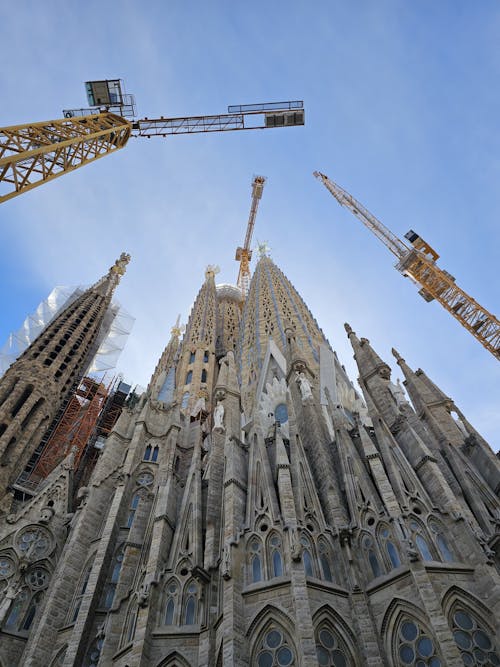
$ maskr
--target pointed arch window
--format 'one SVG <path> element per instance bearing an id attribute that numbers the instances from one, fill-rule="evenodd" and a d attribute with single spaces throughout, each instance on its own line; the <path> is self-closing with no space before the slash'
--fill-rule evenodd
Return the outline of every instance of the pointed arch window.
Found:
<path id="1" fill-rule="evenodd" d="M 167 583 L 166 590 L 166 598 L 164 616 L 164 625 L 171 626 L 176 624 L 176 610 L 178 598 L 179 590 L 179 586 L 176 580 L 172 580 Z"/>
<path id="2" fill-rule="evenodd" d="M 364 535 L 361 543 L 363 551 L 371 569 L 374 578 L 381 576 L 383 573 L 381 566 L 376 553 L 374 542 L 373 538 L 369 535 Z"/>
<path id="3" fill-rule="evenodd" d="M 249 548 L 250 582 L 255 583 L 259 582 L 263 579 L 262 544 L 258 538 L 254 538 L 250 541 Z"/>
<path id="4" fill-rule="evenodd" d="M 152 448 L 150 444 L 148 444 L 145 449 L 143 460 L 148 461 L 150 460 L 151 456 Z"/>
<path id="5" fill-rule="evenodd" d="M 203 358 L 203 362 L 206 363 L 208 362 L 209 358 L 209 353 L 206 349 L 204 352 Z"/>
<path id="6" fill-rule="evenodd" d="M 159 448 L 160 447 L 156 446 L 153 448 L 151 460 L 153 462 L 157 462 L 159 452 Z"/>
<path id="7" fill-rule="evenodd" d="M 324 539 L 320 539 L 319 544 L 319 556 L 322 574 L 322 577 L 324 580 L 332 582 L 333 578 L 330 564 L 331 562 L 331 556 L 330 549 L 328 545 Z"/>
<path id="8" fill-rule="evenodd" d="M 476 666 L 477 665 L 492 665 L 493 667 L 500 666 L 500 656 L 498 651 L 495 646 L 492 634 L 486 630 L 484 626 L 478 622 L 475 616 L 465 609 L 460 607 L 456 607 L 450 620 L 454 639 L 460 651 L 464 665 Z"/>
<path id="9" fill-rule="evenodd" d="M 354 664 L 344 643 L 328 622 L 323 622 L 317 629 L 315 633 L 317 658 L 319 666 L 338 667 L 354 667 Z"/>
<path id="10" fill-rule="evenodd" d="M 195 352 L 191 352 L 190 354 L 189 363 L 190 364 L 194 363 L 195 359 Z"/>
<path id="11" fill-rule="evenodd" d="M 29 599 L 29 593 L 27 588 L 23 588 L 18 594 L 11 604 L 10 610 L 5 623 L 5 627 L 11 629 L 17 629 Z"/>
<path id="12" fill-rule="evenodd" d="M 257 659 L 255 664 L 259 667 L 269 667 L 273 666 L 288 667 L 288 666 L 297 665 L 295 651 L 291 641 L 283 631 L 277 626 L 271 625 L 257 645 Z"/>
<path id="13" fill-rule="evenodd" d="M 437 521 L 433 520 L 429 524 L 430 529 L 433 535 L 439 551 L 442 558 L 445 562 L 454 562 L 455 558 L 449 547 L 443 531 L 442 527 Z"/>
<path id="14" fill-rule="evenodd" d="M 423 665 L 427 667 L 441 667 L 442 663 L 437 651 L 436 645 L 429 632 L 422 627 L 415 619 L 405 616 L 399 623 L 396 633 L 396 643 L 395 647 L 397 657 L 396 664 L 406 667 L 411 667 Z"/>
<path id="15" fill-rule="evenodd" d="M 122 566 L 124 557 L 124 544 L 116 552 L 113 560 L 110 578 L 104 590 L 103 603 L 103 607 L 106 609 L 110 609 L 113 602 L 117 584 L 118 583 Z"/>
<path id="16" fill-rule="evenodd" d="M 198 613 L 198 598 L 199 594 L 198 585 L 193 579 L 186 584 L 183 609 L 183 621 L 184 625 L 194 625 L 197 623 Z"/>
<path id="17" fill-rule="evenodd" d="M 410 528 L 413 540 L 421 556 L 423 561 L 430 561 L 435 560 L 433 555 L 430 549 L 426 532 L 422 525 L 415 520 L 410 520 Z"/>
<path id="18" fill-rule="evenodd" d="M 382 525 L 378 532 L 379 543 L 382 551 L 386 556 L 386 561 L 389 565 L 389 569 L 393 569 L 398 567 L 401 565 L 401 561 L 398 550 L 393 539 L 390 529 L 386 526 Z"/>
<path id="19" fill-rule="evenodd" d="M 127 613 L 122 641 L 122 645 L 125 645 L 133 641 L 135 634 L 137 622 L 138 610 L 138 606 L 136 601 L 134 600 L 130 606 Z"/>
<path id="20" fill-rule="evenodd" d="M 314 571 L 312 551 L 311 543 L 309 538 L 304 534 L 302 534 L 300 539 L 302 547 L 302 558 L 305 572 L 306 576 L 314 577 Z"/>
<path id="21" fill-rule="evenodd" d="M 23 631 L 29 631 L 31 627 L 37 611 L 39 605 L 42 598 L 42 593 L 38 591 L 32 598 L 29 605 L 22 624 L 20 630 Z"/>
<path id="22" fill-rule="evenodd" d="M 275 577 L 279 577 L 283 575 L 283 569 L 282 546 L 281 540 L 278 534 L 274 533 L 268 538 L 268 547 L 270 570 L 270 574 L 271 578 Z"/>
<path id="23" fill-rule="evenodd" d="M 185 385 L 189 385 L 190 384 L 192 380 L 193 372 L 191 369 L 187 374 L 186 376 Z"/>
<path id="24" fill-rule="evenodd" d="M 129 514 L 128 515 L 126 527 L 129 528 L 131 527 L 134 519 L 137 508 L 139 504 L 140 499 L 140 495 L 141 494 L 137 493 L 133 496 L 130 506 Z"/>

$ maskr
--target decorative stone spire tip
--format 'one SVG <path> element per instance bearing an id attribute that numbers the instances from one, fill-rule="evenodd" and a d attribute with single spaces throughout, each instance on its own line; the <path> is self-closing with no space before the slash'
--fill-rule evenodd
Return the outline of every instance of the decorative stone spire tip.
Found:
<path id="1" fill-rule="evenodd" d="M 392 351 L 392 355 L 396 358 L 399 364 L 400 361 L 404 362 L 404 360 L 402 357 L 395 348 L 392 348 L 391 353 Z"/>
<path id="2" fill-rule="evenodd" d="M 114 265 L 110 268 L 109 273 L 112 274 L 116 274 L 120 276 L 124 275 L 127 266 L 131 259 L 130 254 L 122 252 L 119 258 L 116 260 Z"/>

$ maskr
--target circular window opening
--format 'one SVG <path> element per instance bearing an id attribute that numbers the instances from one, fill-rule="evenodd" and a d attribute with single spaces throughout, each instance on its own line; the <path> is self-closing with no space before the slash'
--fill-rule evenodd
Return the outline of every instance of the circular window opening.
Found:
<path id="1" fill-rule="evenodd" d="M 188 569 L 184 567 L 184 568 L 181 569 L 180 572 L 181 575 L 184 576 L 188 574 Z"/>
<path id="2" fill-rule="evenodd" d="M 267 531 L 268 527 L 268 525 L 264 523 L 262 524 L 261 524 L 260 528 L 261 532 L 263 532 Z"/>
<path id="3" fill-rule="evenodd" d="M 416 505 L 413 509 L 413 512 L 418 515 L 420 515 L 422 514 L 422 510 L 418 507 Z"/>
<path id="4" fill-rule="evenodd" d="M 369 519 L 368 517 L 367 524 L 370 526 L 374 525 L 375 521 L 376 520 L 372 517 L 370 517 Z"/>

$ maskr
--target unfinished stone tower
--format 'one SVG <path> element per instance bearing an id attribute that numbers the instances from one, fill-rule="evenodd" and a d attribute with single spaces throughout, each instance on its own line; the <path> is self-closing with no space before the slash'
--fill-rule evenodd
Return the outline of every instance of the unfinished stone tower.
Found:
<path id="1" fill-rule="evenodd" d="M 500 581 L 499 577 L 500 461 L 455 405 L 421 370 L 413 371 L 396 352 L 406 388 L 391 382 L 390 369 L 365 340 L 345 325 L 358 365 L 363 397 L 359 396 L 299 293 L 270 258 L 264 255 L 258 262 L 245 303 L 238 287 L 215 284 L 215 269 L 209 266 L 182 339 L 177 323 L 144 395 L 120 415 L 87 486 L 73 496 L 71 455 L 56 468 L 35 497 L 16 512 L 0 519 L 0 628 L 0 665 L 10 666 L 161 667 L 414 666 L 500 665 Z"/>

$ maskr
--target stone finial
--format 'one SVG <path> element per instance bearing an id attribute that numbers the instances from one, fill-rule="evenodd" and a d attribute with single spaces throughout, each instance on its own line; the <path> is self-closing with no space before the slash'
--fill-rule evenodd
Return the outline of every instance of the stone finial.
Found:
<path id="1" fill-rule="evenodd" d="M 399 362 L 403 362 L 405 361 L 395 348 L 392 348 L 391 353 L 392 351 L 392 354 L 396 359 L 399 364 Z"/>
<path id="2" fill-rule="evenodd" d="M 217 265 L 208 265 L 206 268 L 205 273 L 205 277 L 207 280 L 211 278 L 215 278 L 215 274 L 216 276 L 220 271 L 220 267 Z"/>
<path id="3" fill-rule="evenodd" d="M 180 319 L 181 315 L 179 314 L 176 321 L 175 325 L 171 328 L 171 335 L 178 338 L 184 331 L 185 330 L 185 326 L 180 324 Z"/>
<path id="4" fill-rule="evenodd" d="M 257 248 L 259 255 L 260 258 L 267 257 L 269 256 L 269 253 L 271 249 L 269 245 L 268 245 L 266 241 L 262 242 L 264 243 L 257 242 Z"/>
<path id="5" fill-rule="evenodd" d="M 344 323 L 344 327 L 346 332 L 348 336 L 348 338 L 350 334 L 355 333 L 349 324 L 350 323 Z"/>
<path id="6" fill-rule="evenodd" d="M 122 252 L 118 260 L 116 260 L 114 265 L 110 268 L 109 273 L 116 274 L 120 276 L 124 275 L 127 266 L 131 259 L 130 254 Z"/>

